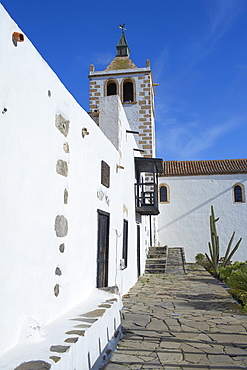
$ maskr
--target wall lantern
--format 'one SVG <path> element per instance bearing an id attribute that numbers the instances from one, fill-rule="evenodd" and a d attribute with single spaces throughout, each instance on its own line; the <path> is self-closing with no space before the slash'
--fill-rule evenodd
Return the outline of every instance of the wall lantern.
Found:
<path id="1" fill-rule="evenodd" d="M 15 41 L 19 42 L 23 42 L 24 40 L 24 35 L 22 33 L 14 32 L 12 36 Z"/>

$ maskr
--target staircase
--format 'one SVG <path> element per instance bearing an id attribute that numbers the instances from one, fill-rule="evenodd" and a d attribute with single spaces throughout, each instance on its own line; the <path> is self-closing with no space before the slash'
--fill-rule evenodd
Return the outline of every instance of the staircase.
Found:
<path id="1" fill-rule="evenodd" d="M 174 247 L 172 248 L 168 248 L 167 258 L 166 273 L 169 274 L 182 274 L 186 273 L 185 268 L 185 263 L 184 248 L 182 247 Z"/>
<path id="2" fill-rule="evenodd" d="M 145 273 L 156 274 L 154 273 L 165 274 L 163 273 L 171 274 L 175 274 L 177 275 L 186 273 L 185 268 L 185 262 L 184 247 L 170 247 L 164 246 L 162 247 L 150 247 L 148 255 L 146 260 Z"/>
<path id="3" fill-rule="evenodd" d="M 166 262 L 167 246 L 162 246 L 164 247 L 150 247 L 146 262 L 145 271 L 145 273 L 165 273 L 166 266 Z"/>

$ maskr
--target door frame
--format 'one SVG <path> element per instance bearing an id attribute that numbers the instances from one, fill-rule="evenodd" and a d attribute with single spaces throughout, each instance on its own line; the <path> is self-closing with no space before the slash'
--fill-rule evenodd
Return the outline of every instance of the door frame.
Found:
<path id="1" fill-rule="evenodd" d="M 97 266 L 96 287 L 98 288 L 107 287 L 108 285 L 108 276 L 109 254 L 109 245 L 110 217 L 110 213 L 108 213 L 104 211 L 98 209 L 97 212 L 97 217 L 98 229 L 97 233 L 98 237 L 97 242 Z M 100 217 L 106 217 L 107 219 L 106 223 L 106 227 L 103 231 L 105 231 L 106 235 L 102 239 L 102 231 L 101 227 L 100 223 L 101 221 Z M 103 253 L 105 254 L 104 258 L 102 260 L 102 257 L 99 253 Z M 103 277 L 101 276 L 102 272 L 102 268 L 103 270 Z M 104 265 L 102 267 L 102 262 L 103 261 Z M 103 252 L 102 251 L 102 246 L 103 248 Z"/>
<path id="2" fill-rule="evenodd" d="M 141 247 L 141 227 L 139 223 L 137 223 L 136 226 L 137 226 L 136 231 L 137 229 L 137 277 L 139 278 L 141 274 L 141 257 L 140 253 Z"/>

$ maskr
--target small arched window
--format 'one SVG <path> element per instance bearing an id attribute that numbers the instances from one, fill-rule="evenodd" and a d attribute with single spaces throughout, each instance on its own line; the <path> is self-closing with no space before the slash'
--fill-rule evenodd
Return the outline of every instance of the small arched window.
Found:
<path id="1" fill-rule="evenodd" d="M 107 96 L 114 95 L 118 94 L 117 93 L 117 86 L 115 82 L 110 82 L 109 84 L 108 82 L 107 89 Z"/>
<path id="2" fill-rule="evenodd" d="M 159 189 L 159 197 L 160 203 L 169 203 L 169 189 L 168 185 L 162 184 Z"/>
<path id="3" fill-rule="evenodd" d="M 123 85 L 123 102 L 133 102 L 134 100 L 134 93 L 133 82 L 129 81 L 126 81 Z"/>
<path id="4" fill-rule="evenodd" d="M 236 184 L 235 186 L 234 184 L 233 191 L 233 197 L 234 203 L 241 203 L 245 202 L 244 191 L 244 186 L 241 184 Z"/>

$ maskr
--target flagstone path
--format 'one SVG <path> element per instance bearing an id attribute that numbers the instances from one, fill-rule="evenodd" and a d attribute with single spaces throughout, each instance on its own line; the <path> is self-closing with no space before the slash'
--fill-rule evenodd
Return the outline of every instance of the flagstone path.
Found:
<path id="1" fill-rule="evenodd" d="M 124 307 L 122 312 L 123 320 L 123 337 L 119 344 L 117 349 L 104 369 L 109 370 L 143 369 L 186 370 L 197 370 L 204 369 L 219 370 L 247 369 L 247 316 L 239 313 L 238 306 L 220 282 L 207 273 L 202 267 L 192 264 L 186 266 L 187 275 L 149 274 L 143 275 L 123 299 Z"/>

